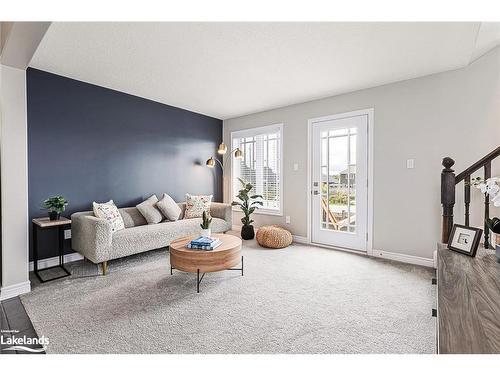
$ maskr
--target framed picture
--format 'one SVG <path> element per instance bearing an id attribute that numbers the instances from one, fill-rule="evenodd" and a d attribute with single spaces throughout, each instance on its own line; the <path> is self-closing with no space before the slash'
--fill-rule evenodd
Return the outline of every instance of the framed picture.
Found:
<path id="1" fill-rule="evenodd" d="M 451 233 L 448 244 L 448 248 L 451 250 L 474 257 L 476 254 L 477 249 L 479 245 L 483 230 L 482 229 L 464 226 L 462 225 L 454 224 Z"/>

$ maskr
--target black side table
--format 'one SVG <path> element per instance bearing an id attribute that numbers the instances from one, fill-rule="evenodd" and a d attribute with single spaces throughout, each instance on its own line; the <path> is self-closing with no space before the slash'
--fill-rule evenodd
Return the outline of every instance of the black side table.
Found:
<path id="1" fill-rule="evenodd" d="M 33 242 L 34 272 L 42 284 L 43 283 L 72 275 L 64 266 L 64 230 L 71 228 L 71 220 L 62 216 L 60 219 L 51 221 L 47 216 L 43 218 L 34 218 L 32 221 Z M 50 229 L 55 227 L 58 231 L 58 241 L 59 263 L 58 265 L 42 269 L 45 270 L 56 268 L 60 268 L 66 273 L 63 275 L 48 279 L 44 279 L 40 276 L 38 266 L 38 230 L 43 230 Z"/>

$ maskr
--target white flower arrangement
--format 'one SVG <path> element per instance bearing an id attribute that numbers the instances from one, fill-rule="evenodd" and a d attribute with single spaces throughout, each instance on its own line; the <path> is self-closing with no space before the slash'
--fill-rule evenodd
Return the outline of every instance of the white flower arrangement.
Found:
<path id="1" fill-rule="evenodd" d="M 486 180 L 485 180 L 480 177 L 476 177 L 478 178 L 473 179 L 471 183 L 474 186 L 480 189 L 483 194 L 487 194 L 490 198 L 490 202 L 491 201 L 495 207 L 500 207 L 500 177 L 492 177 Z"/>

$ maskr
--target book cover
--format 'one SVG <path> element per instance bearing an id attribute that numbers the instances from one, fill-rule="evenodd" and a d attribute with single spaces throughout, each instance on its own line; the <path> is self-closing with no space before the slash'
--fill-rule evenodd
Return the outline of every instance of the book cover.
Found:
<path id="1" fill-rule="evenodd" d="M 215 240 L 215 241 L 207 245 L 202 245 L 190 243 L 185 247 L 192 249 L 207 250 L 212 250 L 216 248 L 222 244 L 222 242 L 218 239 Z"/>
<path id="2" fill-rule="evenodd" d="M 191 244 L 204 245 L 208 245 L 212 243 L 217 240 L 217 238 L 209 237 L 199 237 L 191 241 Z"/>

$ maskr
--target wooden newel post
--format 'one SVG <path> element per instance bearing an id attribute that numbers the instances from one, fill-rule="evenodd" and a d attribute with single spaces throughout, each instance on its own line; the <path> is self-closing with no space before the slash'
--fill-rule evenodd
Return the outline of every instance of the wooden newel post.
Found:
<path id="1" fill-rule="evenodd" d="M 442 234 L 441 243 L 447 243 L 453 226 L 453 213 L 455 201 L 455 177 L 454 170 L 450 168 L 455 164 L 454 160 L 448 157 L 445 157 L 442 162 L 444 168 L 441 173 L 441 202 L 443 211 L 442 216 Z"/>

